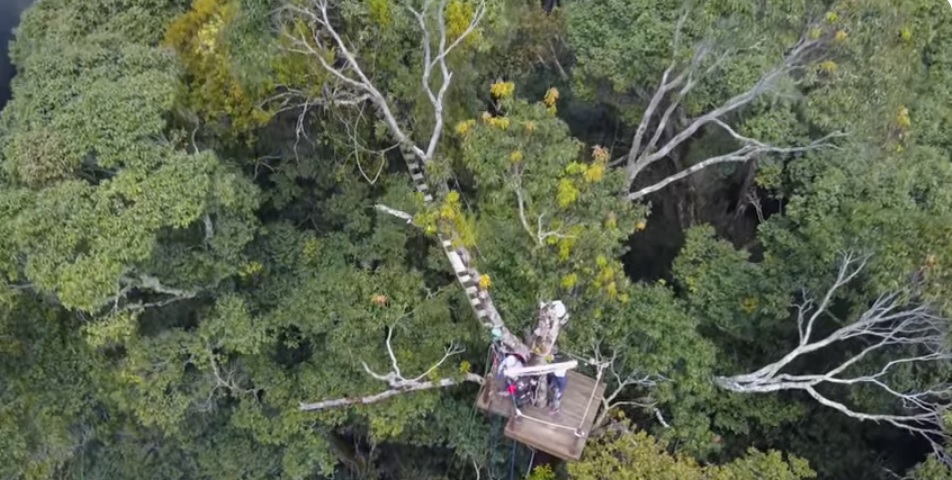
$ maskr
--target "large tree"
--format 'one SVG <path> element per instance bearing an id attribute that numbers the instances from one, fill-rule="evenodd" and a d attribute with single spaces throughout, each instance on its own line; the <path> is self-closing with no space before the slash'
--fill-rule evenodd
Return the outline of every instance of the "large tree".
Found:
<path id="1" fill-rule="evenodd" d="M 0 297 L 0 434 L 0 473 L 11 478 L 485 478 L 509 474 L 509 445 L 471 403 L 487 367 L 488 326 L 497 328 L 511 348 L 577 355 L 585 372 L 609 384 L 584 460 L 556 472 L 574 478 L 693 476 L 703 478 L 835 478 L 847 472 L 878 476 L 920 462 L 927 451 L 886 455 L 909 438 L 903 430 L 946 399 L 903 409 L 947 376 L 944 366 L 906 367 L 944 354 L 950 201 L 942 188 L 949 178 L 946 105 L 929 99 L 946 94 L 947 11 L 928 2 L 710 3 L 681 9 L 653 0 L 569 1 L 547 15 L 535 1 L 109 0 L 82 2 L 43 0 L 28 12 L 12 53 L 19 70 L 13 99 L 0 116 L 0 263 L 7 286 Z M 627 250 L 658 242 L 671 245 L 678 258 L 650 258 L 655 278 L 623 263 Z M 537 336 L 539 302 L 563 299 L 572 317 Z M 843 251 L 861 252 L 867 263 L 847 282 L 837 281 L 836 260 Z M 933 458 L 913 473 L 939 479 L 945 471 Z M 929 412 L 929 438 L 941 439 L 944 426 Z M 892 344 L 863 343 L 883 328 Z M 803 306 L 805 292 L 819 295 L 815 312 Z M 673 220 L 657 214 L 672 204 L 681 215 Z M 881 312 L 908 305 L 906 317 Z M 880 292 L 899 292 L 871 305 Z"/>

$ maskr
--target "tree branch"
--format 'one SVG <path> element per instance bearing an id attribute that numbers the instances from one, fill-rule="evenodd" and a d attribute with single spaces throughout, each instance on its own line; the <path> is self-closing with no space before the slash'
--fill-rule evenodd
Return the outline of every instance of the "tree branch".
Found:
<path id="1" fill-rule="evenodd" d="M 631 148 L 624 158 L 630 183 L 634 184 L 639 175 L 649 166 L 669 156 L 676 149 L 710 123 L 716 123 L 725 128 L 742 146 L 733 152 L 705 159 L 686 170 L 678 172 L 650 186 L 629 194 L 629 200 L 637 200 L 672 183 L 713 165 L 730 162 L 745 162 L 765 153 L 794 153 L 827 146 L 823 141 L 814 142 L 807 146 L 786 148 L 770 146 L 756 140 L 740 136 L 721 121 L 728 115 L 748 105 L 773 88 L 779 80 L 795 70 L 802 68 L 808 57 L 821 45 L 821 41 L 802 37 L 775 67 L 763 74 L 755 84 L 745 91 L 727 100 L 717 107 L 687 123 L 662 144 L 656 147 L 670 127 L 671 120 L 681 101 L 697 84 L 701 79 L 718 69 L 735 52 L 729 51 L 721 53 L 702 72 L 701 67 L 712 55 L 712 46 L 703 42 L 697 46 L 691 59 L 676 75 L 678 61 L 674 59 L 662 75 L 661 81 L 650 100 L 633 137 Z M 675 30 L 675 43 L 679 42 L 681 27 L 685 19 L 682 15 Z M 667 99 L 668 106 L 658 119 L 656 112 Z M 652 128 L 654 132 L 649 140 L 644 143 L 645 136 Z"/>
<path id="2" fill-rule="evenodd" d="M 797 308 L 798 346 L 777 361 L 748 374 L 714 378 L 720 388 L 741 393 L 757 393 L 796 390 L 804 391 L 821 404 L 839 411 L 849 417 L 864 421 L 884 422 L 923 436 L 935 445 L 947 437 L 942 418 L 950 405 L 951 385 L 939 385 L 920 391 L 902 392 L 890 385 L 886 378 L 894 368 L 901 365 L 952 360 L 952 356 L 946 344 L 949 322 L 935 315 L 925 305 L 902 309 L 897 294 L 888 294 L 880 297 L 854 321 L 817 340 L 812 339 L 818 319 L 827 314 L 835 292 L 856 277 L 865 266 L 866 259 L 847 254 L 841 261 L 835 281 L 815 308 L 812 299 L 806 298 Z M 831 399 L 817 390 L 820 385 L 870 386 L 897 400 L 907 412 L 902 414 L 874 413 L 862 412 Z M 864 342 L 866 346 L 860 351 L 823 373 L 789 374 L 781 371 L 807 354 L 826 348 L 844 348 L 847 340 Z M 892 346 L 899 357 L 888 361 L 873 373 L 844 375 L 849 370 L 858 366 L 873 353 L 880 353 Z"/>
<path id="3" fill-rule="evenodd" d="M 453 386 L 463 382 L 452 379 L 441 379 L 436 381 L 417 382 L 412 384 L 406 384 L 391 388 L 376 394 L 359 397 L 348 397 L 311 403 L 299 403 L 299 410 L 306 411 L 312 411 L 356 405 L 366 405 L 383 401 L 395 396 L 416 391 L 428 390 Z M 469 373 L 464 376 L 463 381 L 476 383 L 481 385 L 483 381 L 482 377 Z"/>
<path id="4" fill-rule="evenodd" d="M 373 371 L 366 363 L 362 362 L 363 369 L 372 377 L 387 384 L 389 389 L 372 395 L 356 397 L 347 397 L 310 403 L 299 403 L 299 409 L 303 411 L 310 411 L 341 407 L 359 404 L 370 404 L 379 402 L 401 394 L 417 391 L 441 388 L 457 385 L 463 382 L 470 382 L 482 384 L 483 380 L 478 374 L 466 373 L 461 380 L 452 379 L 424 380 L 432 374 L 450 358 L 464 352 L 462 348 L 454 344 L 447 347 L 442 358 L 423 373 L 411 379 L 405 378 L 401 372 L 391 344 L 393 328 L 389 327 L 386 342 L 386 349 L 391 365 L 391 371 L 386 374 L 380 374 Z"/>
<path id="5" fill-rule="evenodd" d="M 375 209 L 388 214 L 404 220 L 408 223 L 412 223 L 413 217 L 411 214 L 398 210 L 389 207 L 385 205 L 380 204 L 376 204 Z"/>
<path id="6" fill-rule="evenodd" d="M 838 132 L 826 136 L 807 145 L 799 147 L 776 147 L 751 139 L 734 134 L 735 138 L 744 139 L 747 143 L 740 148 L 730 153 L 709 158 L 702 161 L 686 169 L 671 175 L 651 185 L 628 194 L 628 199 L 632 201 L 638 200 L 647 195 L 662 189 L 672 183 L 687 177 L 716 164 L 727 163 L 743 163 L 767 154 L 785 154 L 802 153 L 823 148 L 833 148 L 832 144 L 827 141 L 831 139 L 844 136 L 844 134 Z M 725 123 L 715 121 L 720 125 L 733 132 Z"/>
<path id="7" fill-rule="evenodd" d="M 355 91 L 354 97 L 367 99 L 374 104 L 392 136 L 426 165 L 435 155 L 444 125 L 444 99 L 453 78 L 446 62 L 449 54 L 474 32 L 485 13 L 485 2 L 477 4 L 473 17 L 465 30 L 453 42 L 448 42 L 445 15 L 446 0 L 441 0 L 436 13 L 438 51 L 433 52 L 430 28 L 427 23 L 433 4 L 432 0 L 425 0 L 420 11 L 408 7 L 421 29 L 421 46 L 423 58 L 423 71 L 421 75 L 421 84 L 433 109 L 434 117 L 434 126 L 424 150 L 414 143 L 409 133 L 402 128 L 387 98 L 374 84 L 358 62 L 356 54 L 346 44 L 331 22 L 328 12 L 330 2 L 326 0 L 311 0 L 309 9 L 289 4 L 282 10 L 292 18 L 304 18 L 313 28 L 313 35 L 309 38 L 293 35 L 284 30 L 283 35 L 290 40 L 293 46 L 292 51 L 307 54 L 316 58 L 324 69 L 344 85 Z M 337 68 L 325 59 L 325 54 L 333 49 L 346 61 L 342 67 Z M 439 69 L 441 77 L 435 93 L 431 82 L 434 69 Z M 330 36 L 330 45 L 325 45 L 323 35 Z"/>
<path id="8" fill-rule="evenodd" d="M 254 388 L 245 388 L 241 386 L 241 380 L 238 376 L 237 368 L 232 367 L 227 369 L 220 367 L 212 345 L 205 344 L 205 352 L 210 366 L 213 379 L 213 385 L 203 406 L 202 409 L 206 411 L 211 411 L 214 407 L 214 400 L 216 392 L 222 389 L 237 395 L 248 395 L 257 393 L 260 389 Z"/>
<path id="9" fill-rule="evenodd" d="M 631 405 L 647 408 L 653 407 L 655 404 L 638 401 L 619 401 L 618 399 L 621 394 L 632 387 L 636 386 L 645 389 L 655 388 L 659 383 L 668 380 L 664 376 L 633 372 L 623 376 L 615 366 L 619 359 L 617 350 L 613 352 L 610 358 L 606 359 L 601 350 L 600 345 L 596 344 L 593 350 L 594 354 L 593 363 L 597 364 L 600 371 L 609 370 L 614 380 L 614 389 L 601 399 L 603 408 L 593 424 L 593 429 L 598 428 L 604 424 L 612 411 L 622 406 Z M 654 409 L 661 419 L 660 412 Z"/>
<path id="10" fill-rule="evenodd" d="M 328 13 L 330 0 L 311 0 L 308 9 L 288 4 L 282 11 L 289 16 L 288 27 L 283 33 L 293 44 L 291 50 L 317 58 L 323 68 L 345 87 L 354 91 L 356 95 L 365 94 L 376 107 L 390 134 L 401 147 L 412 173 L 420 167 L 412 164 L 419 160 L 425 168 L 434 157 L 444 126 L 444 97 L 451 84 L 452 76 L 447 63 L 447 56 L 475 31 L 486 12 L 485 0 L 478 1 L 472 18 L 464 31 L 454 40 L 449 41 L 445 16 L 446 0 L 440 0 L 438 7 L 433 8 L 433 0 L 423 0 L 420 10 L 408 7 L 421 30 L 421 46 L 423 61 L 421 83 L 433 110 L 434 126 L 424 149 L 414 144 L 409 131 L 402 127 L 385 95 L 375 86 L 360 65 L 353 49 L 348 47 L 334 27 Z M 506 328 L 488 293 L 482 290 L 475 299 L 460 272 L 455 272 L 479 318 L 485 325 L 498 330 L 502 341 L 511 350 L 528 354 L 528 348 Z M 294 28 L 295 20 L 304 19 L 311 27 L 313 34 L 305 35 Z M 330 64 L 324 55 L 335 50 L 344 64 L 340 68 Z M 467 264 L 466 279 L 478 278 L 474 269 Z M 431 78 L 437 68 L 442 79 L 436 82 L 436 91 Z M 436 42 L 431 39 L 431 27 L 435 15 Z M 436 193 L 444 193 L 448 187 L 436 184 Z M 452 261 L 451 250 L 444 245 Z"/>

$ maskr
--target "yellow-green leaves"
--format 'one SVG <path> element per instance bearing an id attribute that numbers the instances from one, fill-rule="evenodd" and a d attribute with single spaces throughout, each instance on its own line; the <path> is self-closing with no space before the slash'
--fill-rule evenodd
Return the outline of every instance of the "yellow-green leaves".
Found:
<path id="1" fill-rule="evenodd" d="M 368 0 L 368 9 L 370 13 L 371 21 L 380 26 L 383 27 L 389 26 L 391 22 L 391 0 Z"/>
<path id="2" fill-rule="evenodd" d="M 902 40 L 907 43 L 911 41 L 913 36 L 911 28 L 908 26 L 902 26 L 899 32 L 899 35 Z"/>
<path id="3" fill-rule="evenodd" d="M 467 29 L 473 20 L 475 13 L 475 8 L 472 2 L 461 0 L 452 0 L 446 6 L 445 17 L 448 41 L 452 42 L 459 38 Z M 481 33 L 478 26 L 463 43 L 467 45 L 472 45 L 481 41 Z"/>
<path id="4" fill-rule="evenodd" d="M 907 106 L 901 106 L 898 111 L 896 118 L 896 122 L 900 129 L 905 131 L 909 129 L 912 125 L 911 120 Z"/>
<path id="5" fill-rule="evenodd" d="M 170 24 L 165 36 L 165 44 L 175 49 L 183 59 L 192 77 L 187 97 L 189 107 L 197 111 L 207 120 L 214 122 L 220 121 L 222 117 L 228 117 L 231 123 L 230 128 L 219 132 L 232 139 L 267 123 L 271 117 L 261 106 L 267 85 L 255 85 L 250 87 L 238 80 L 233 71 L 228 46 L 222 43 L 222 33 L 238 13 L 239 6 L 232 0 L 194 0 L 191 10 L 183 14 Z"/>
<path id="6" fill-rule="evenodd" d="M 838 64 L 831 60 L 827 60 L 822 62 L 817 67 L 822 71 L 826 73 L 831 74 L 836 72 L 838 68 Z"/>
<path id="7" fill-rule="evenodd" d="M 562 178 L 558 184 L 557 197 L 558 205 L 563 208 L 565 208 L 575 203 L 579 196 L 580 192 L 569 178 Z"/>
<path id="8" fill-rule="evenodd" d="M 491 94 L 496 98 L 505 100 L 511 98 L 514 92 L 515 88 L 514 83 L 510 82 L 499 82 L 493 84 L 490 89 Z"/>
<path id="9" fill-rule="evenodd" d="M 454 129 L 457 135 L 464 136 L 472 130 L 476 123 L 476 121 L 472 119 L 467 120 L 457 123 Z"/>
<path id="10" fill-rule="evenodd" d="M 556 103 L 559 97 L 559 91 L 554 87 L 550 87 L 546 92 L 543 99 L 543 102 L 547 109 L 550 114 L 555 115 L 556 111 Z"/>

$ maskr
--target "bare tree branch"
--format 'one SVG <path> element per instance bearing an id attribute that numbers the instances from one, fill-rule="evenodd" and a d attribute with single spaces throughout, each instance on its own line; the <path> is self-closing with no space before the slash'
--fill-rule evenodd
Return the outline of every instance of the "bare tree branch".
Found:
<path id="1" fill-rule="evenodd" d="M 734 134 L 735 138 L 742 139 L 746 142 L 742 147 L 730 153 L 709 158 L 702 161 L 686 169 L 671 175 L 649 186 L 628 194 L 628 199 L 634 201 L 663 188 L 672 183 L 687 177 L 713 165 L 724 163 L 743 163 L 766 154 L 782 154 L 801 153 L 823 148 L 829 148 L 833 146 L 827 140 L 843 136 L 843 133 L 833 133 L 804 146 L 798 147 L 776 147 L 751 139 Z M 734 132 L 727 125 L 719 121 L 713 121 L 731 132 Z"/>
<path id="2" fill-rule="evenodd" d="M 311 403 L 300 403 L 299 410 L 306 411 L 313 411 L 347 406 L 359 404 L 365 405 L 379 402 L 398 395 L 418 391 L 449 387 L 457 385 L 462 382 L 452 379 L 441 379 L 437 381 L 418 382 L 411 384 L 406 384 L 393 386 L 389 389 L 373 395 L 358 397 L 347 397 Z M 482 384 L 483 378 L 470 372 L 464 377 L 464 381 Z"/>
<path id="3" fill-rule="evenodd" d="M 370 185 L 374 185 L 380 178 L 387 164 L 384 154 L 400 146 L 399 142 L 383 149 L 371 149 L 363 145 L 358 138 L 358 128 L 360 123 L 365 120 L 364 107 L 360 107 L 356 118 L 353 123 L 345 121 L 341 121 L 350 140 L 351 153 L 347 157 L 348 159 L 353 158 L 361 175 Z M 380 158 L 379 165 L 375 174 L 371 178 L 365 170 L 361 158 L 362 153 L 379 156 Z"/>
<path id="4" fill-rule="evenodd" d="M 166 286 L 156 277 L 146 274 L 139 274 L 139 284 L 136 288 L 147 289 L 159 293 L 185 298 L 191 298 L 195 296 L 197 292 L 179 289 Z"/>
<path id="5" fill-rule="evenodd" d="M 525 193 L 521 185 L 521 172 L 513 172 L 514 184 L 512 187 L 516 195 L 518 209 L 521 223 L 523 227 L 537 247 L 542 247 L 546 244 L 546 240 L 551 237 L 562 238 L 575 238 L 575 236 L 561 233 L 561 228 L 554 231 L 548 231 L 544 229 L 543 225 L 545 214 L 541 214 L 536 217 L 536 228 L 534 232 L 527 218 L 527 202 Z"/>
<path id="6" fill-rule="evenodd" d="M 419 375 L 411 379 L 405 378 L 400 369 L 391 344 L 393 329 L 389 327 L 386 342 L 386 348 L 391 365 L 391 371 L 385 374 L 380 374 L 372 370 L 366 363 L 362 363 L 364 370 L 372 377 L 387 384 L 388 389 L 375 394 L 357 397 L 347 397 L 310 403 L 299 403 L 299 409 L 303 411 L 311 411 L 342 407 L 359 404 L 370 404 L 379 402 L 395 396 L 411 392 L 441 388 L 457 385 L 463 382 L 484 383 L 481 376 L 471 373 L 466 373 L 461 380 L 445 378 L 436 380 L 425 380 L 449 359 L 460 354 L 465 350 L 455 344 L 447 347 L 442 358 L 428 369 Z"/>
<path id="7" fill-rule="evenodd" d="M 714 378 L 720 388 L 742 393 L 759 393 L 792 390 L 804 391 L 822 405 L 835 409 L 848 416 L 863 421 L 884 422 L 923 436 L 935 445 L 947 437 L 942 418 L 949 405 L 952 389 L 951 385 L 939 385 L 920 391 L 902 392 L 890 385 L 887 377 L 897 366 L 952 360 L 946 341 L 949 321 L 935 315 L 925 306 L 902 308 L 898 294 L 888 294 L 880 297 L 854 321 L 819 339 L 813 339 L 818 320 L 829 315 L 828 310 L 835 293 L 859 274 L 866 264 L 866 259 L 847 254 L 843 257 L 834 283 L 816 306 L 811 298 L 806 298 L 797 308 L 798 346 L 777 361 L 748 374 Z M 875 388 L 897 400 L 906 412 L 898 414 L 861 412 L 832 399 L 817 390 L 820 385 L 867 386 Z M 825 372 L 800 374 L 780 372 L 806 355 L 828 347 L 836 348 L 848 341 L 865 343 L 862 350 Z M 866 373 L 845 374 L 875 353 L 882 354 L 891 347 L 898 357 L 887 361 L 876 370 Z"/>
<path id="8" fill-rule="evenodd" d="M 206 400 L 199 408 L 204 411 L 211 411 L 215 405 L 215 394 L 222 389 L 236 395 L 253 395 L 261 389 L 253 388 L 246 388 L 241 385 L 246 379 L 242 378 L 236 365 L 220 366 L 216 354 L 212 345 L 206 345 L 205 351 L 211 370 L 213 383 Z"/>
<path id="9" fill-rule="evenodd" d="M 162 307 L 177 302 L 194 298 L 201 292 L 193 290 L 185 290 L 168 286 L 162 283 L 160 279 L 148 274 L 140 273 L 136 279 L 125 274 L 118 279 L 115 295 L 103 301 L 103 308 L 110 306 L 114 313 L 121 310 L 130 311 L 140 311 L 149 308 Z M 147 303 L 143 302 L 122 303 L 133 290 L 157 294 L 166 295 L 169 297 L 156 301 Z"/>
<path id="10" fill-rule="evenodd" d="M 375 209 L 404 220 L 408 223 L 411 223 L 413 219 L 412 215 L 408 213 L 388 207 L 388 206 L 380 204 L 376 204 Z"/>
<path id="11" fill-rule="evenodd" d="M 447 64 L 447 56 L 468 37 L 473 33 L 485 14 L 485 2 L 479 3 L 469 24 L 459 36 L 450 42 L 447 37 L 445 14 L 446 0 L 442 0 L 433 12 L 433 0 L 424 0 L 421 10 L 408 7 L 420 27 L 422 36 L 421 45 L 423 60 L 422 86 L 433 109 L 434 117 L 434 126 L 424 149 L 414 144 L 409 132 L 403 128 L 387 98 L 376 86 L 357 60 L 357 54 L 348 46 L 335 28 L 329 14 L 330 0 L 312 0 L 308 8 L 291 5 L 285 6 L 283 10 L 292 19 L 304 19 L 313 27 L 313 34 L 309 36 L 283 32 L 293 46 L 290 50 L 316 58 L 324 69 L 348 88 L 354 91 L 353 96 L 360 99 L 362 95 L 374 104 L 393 137 L 426 165 L 435 154 L 444 126 L 444 98 L 451 84 L 452 76 Z M 427 19 L 436 14 L 437 51 L 433 50 L 433 41 Z M 324 57 L 329 51 L 336 51 L 344 61 L 344 66 L 336 67 Z M 440 77 L 435 92 L 432 80 L 434 69 L 439 69 Z"/>
<path id="12" fill-rule="evenodd" d="M 608 370 L 611 374 L 613 379 L 613 390 L 603 396 L 601 411 L 593 424 L 593 429 L 598 428 L 604 425 L 612 411 L 622 406 L 636 406 L 650 409 L 655 404 L 648 399 L 641 399 L 637 401 L 622 401 L 618 399 L 622 394 L 633 387 L 638 387 L 644 389 L 654 388 L 659 383 L 668 379 L 660 375 L 647 374 L 642 372 L 632 372 L 624 375 L 618 371 L 617 364 L 620 358 L 617 351 L 612 352 L 611 356 L 606 358 L 598 343 L 592 348 L 594 353 L 592 363 L 596 364 L 600 371 Z M 654 409 L 662 420 L 659 412 Z"/>
<path id="13" fill-rule="evenodd" d="M 649 166 L 671 155 L 676 149 L 710 123 L 716 123 L 727 130 L 742 146 L 733 152 L 704 159 L 688 169 L 676 173 L 652 185 L 629 194 L 629 200 L 637 200 L 666 186 L 713 165 L 730 162 L 746 162 L 768 153 L 796 153 L 829 146 L 825 141 L 840 135 L 832 135 L 803 147 L 781 147 L 773 146 L 739 135 L 722 122 L 728 115 L 750 104 L 763 95 L 773 90 L 778 81 L 795 71 L 803 68 L 809 57 L 823 45 L 823 40 L 804 36 L 793 46 L 779 63 L 761 76 L 755 84 L 745 91 L 727 100 L 718 106 L 681 126 L 672 125 L 673 114 L 680 109 L 680 102 L 702 79 L 715 71 L 736 52 L 728 50 L 714 56 L 713 46 L 705 41 L 695 47 L 692 58 L 682 68 L 676 59 L 671 62 L 662 75 L 660 83 L 650 99 L 634 135 L 631 146 L 626 156 L 617 161 L 626 161 L 629 180 L 633 185 L 639 176 Z M 680 43 L 681 30 L 685 17 L 681 16 L 675 30 L 675 45 Z M 670 138 L 659 145 L 665 133 L 672 134 Z M 668 105 L 659 117 L 658 112 L 664 103 Z M 649 140 L 644 141 L 649 131 L 654 131 Z"/>

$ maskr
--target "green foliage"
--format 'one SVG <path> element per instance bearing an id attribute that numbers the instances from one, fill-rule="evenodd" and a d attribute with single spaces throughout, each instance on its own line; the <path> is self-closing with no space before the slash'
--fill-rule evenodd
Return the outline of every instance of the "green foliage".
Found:
<path id="1" fill-rule="evenodd" d="M 584 292 L 592 300 L 624 302 L 627 283 L 620 264 L 615 260 L 621 252 L 619 243 L 633 232 L 638 219 L 644 212 L 617 200 L 617 194 L 625 187 L 621 172 L 605 168 L 606 159 L 599 149 L 591 158 L 583 158 L 579 142 L 571 137 L 566 125 L 550 113 L 545 102 L 532 103 L 509 96 L 510 87 L 496 85 L 498 100 L 505 112 L 504 116 L 483 115 L 480 120 L 466 120 L 455 126 L 461 145 L 463 165 L 472 175 L 481 214 L 477 221 L 481 252 L 485 252 L 484 271 L 492 271 L 502 299 L 517 307 L 521 318 L 535 308 L 533 299 L 540 295 L 553 298 L 575 292 Z M 570 307 L 582 317 L 594 310 L 580 305 Z"/>
<path id="2" fill-rule="evenodd" d="M 240 13 L 240 2 L 223 0 L 195 0 L 191 10 L 177 17 L 169 26 L 163 43 L 175 50 L 183 61 L 192 80 L 189 84 L 185 102 L 187 107 L 202 114 L 204 118 L 214 124 L 224 118 L 228 119 L 227 128 L 218 129 L 221 134 L 233 136 L 243 134 L 268 122 L 272 115 L 261 107 L 270 91 L 267 84 L 261 83 L 246 85 L 233 71 L 229 40 L 226 33 Z"/>
<path id="3" fill-rule="evenodd" d="M 711 479 L 726 480 L 760 479 L 765 478 L 791 480 L 816 478 L 816 474 L 803 459 L 792 457 L 785 458 L 777 451 L 763 452 L 751 448 L 743 457 L 721 465 L 700 465 L 691 458 L 667 452 L 665 446 L 645 433 L 624 431 L 608 434 L 587 450 L 588 454 L 580 462 L 569 465 L 569 475 L 574 480 L 627 479 L 633 480 L 648 478 L 670 480 L 688 479 L 693 480 Z"/>
<path id="4" fill-rule="evenodd" d="M 521 334 L 534 324 L 539 300 L 562 299 L 572 313 L 559 338 L 559 352 L 589 358 L 595 345 L 614 365 L 601 376 L 611 392 L 628 373 L 655 381 L 624 389 L 568 475 L 576 479 L 797 479 L 879 475 L 886 467 L 925 480 L 947 479 L 947 470 L 925 453 L 893 453 L 906 438 L 889 427 L 856 422 L 803 396 L 725 394 L 711 377 L 753 370 L 797 344 L 793 300 L 828 287 L 840 251 L 873 253 L 866 272 L 834 299 L 836 314 L 849 319 L 876 293 L 895 289 L 948 310 L 952 213 L 948 98 L 952 69 L 952 25 L 941 2 L 841 1 L 823 3 L 711 1 L 689 9 L 678 45 L 672 42 L 680 11 L 656 0 L 576 0 L 546 15 L 535 2 L 487 1 L 485 16 L 473 35 L 446 59 L 453 76 L 441 111 L 446 126 L 426 173 L 431 188 L 446 182 L 454 191 L 423 209 L 382 121 L 371 104 L 336 105 L 314 99 L 352 86 L 327 73 L 316 55 L 339 66 L 336 50 L 309 43 L 314 52 L 297 51 L 289 37 L 329 39 L 307 16 L 293 16 L 272 0 L 43 0 L 27 11 L 11 54 L 18 69 L 11 100 L 0 115 L 0 392 L 0 477 L 193 479 L 470 478 L 501 468 L 509 447 L 473 403 L 473 384 L 402 394 L 378 403 L 310 412 L 299 411 L 300 402 L 368 396 L 388 388 L 367 370 L 384 376 L 398 365 L 405 379 L 425 374 L 453 343 L 466 348 L 426 374 L 427 380 L 485 373 L 488 334 L 473 317 L 432 234 L 454 232 L 453 242 L 468 246 L 509 329 Z M 725 195 L 716 201 L 685 188 L 657 192 L 649 205 L 625 201 L 630 179 L 615 165 L 670 59 L 687 61 L 699 40 L 731 53 L 683 99 L 671 119 L 672 129 L 752 86 L 802 34 L 825 41 L 816 59 L 725 120 L 743 135 L 778 144 L 796 144 L 848 127 L 840 149 L 758 158 L 756 167 L 736 175 L 709 175 L 694 184 Z M 419 22 L 406 2 L 346 0 L 331 2 L 332 23 L 417 144 L 428 143 L 435 112 L 420 83 L 423 57 Z M 689 164 L 734 140 L 709 128 L 688 140 L 670 160 Z M 662 277 L 644 281 L 626 252 L 660 243 L 679 253 L 673 262 L 651 258 Z M 899 412 L 894 400 L 861 388 L 830 393 L 850 405 Z M 468 26 L 479 2 L 451 0 L 444 13 L 450 42 Z M 949 376 L 941 367 L 896 369 L 894 380 L 905 390 Z M 817 367 L 841 361 L 861 346 L 851 345 L 804 362 Z M 379 203 L 412 214 L 411 225 L 375 210 Z M 554 480 L 567 469 L 536 467 L 529 478 Z M 432 8 L 422 21 L 432 35 L 440 26 Z M 665 174 L 667 159 L 647 176 Z"/>

